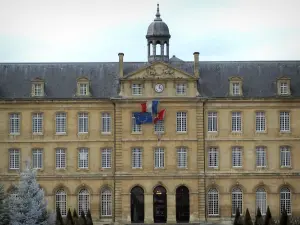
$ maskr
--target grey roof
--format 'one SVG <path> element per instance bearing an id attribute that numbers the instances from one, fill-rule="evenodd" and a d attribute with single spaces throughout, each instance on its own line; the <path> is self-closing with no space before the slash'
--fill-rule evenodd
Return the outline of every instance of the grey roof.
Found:
<path id="1" fill-rule="evenodd" d="M 157 4 L 157 10 L 156 17 L 152 23 L 150 24 L 148 28 L 146 37 L 148 38 L 153 37 L 163 37 L 170 38 L 169 28 L 168 27 L 166 23 L 162 21 L 161 17 L 160 16 L 159 8 L 159 4 Z"/>
<path id="2" fill-rule="evenodd" d="M 5 99 L 9 98 L 18 99 L 23 99 L 30 98 L 31 90 L 31 81 L 38 77 L 43 79 L 45 83 L 45 98 L 54 99 L 75 98 L 76 88 L 76 79 L 83 76 L 87 77 L 91 82 L 91 88 L 92 98 L 105 98 L 116 97 L 119 91 L 118 76 L 118 62 L 94 62 L 92 63 L 6 63 L 0 64 L 0 98 Z M 282 76 L 291 78 L 291 91 L 293 97 L 300 97 L 300 61 L 248 61 L 240 62 L 236 61 L 226 62 L 204 62 L 200 61 L 200 77 L 198 87 L 201 96 L 211 98 L 221 98 L 228 97 L 229 83 L 228 79 L 232 76 L 239 76 L 243 78 L 243 89 L 244 97 L 250 98 L 265 97 L 276 97 L 276 79 Z M 171 65 L 188 73 L 193 74 L 193 62 L 186 62 L 179 60 L 170 60 Z M 148 65 L 148 62 L 124 62 L 124 75 L 128 74 Z"/>

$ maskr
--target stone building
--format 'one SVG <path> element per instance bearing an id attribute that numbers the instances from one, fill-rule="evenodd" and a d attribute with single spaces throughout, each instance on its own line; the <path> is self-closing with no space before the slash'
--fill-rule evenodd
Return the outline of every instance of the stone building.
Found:
<path id="1" fill-rule="evenodd" d="M 0 146 L 3 152 L 0 161 L 1 180 L 9 194 L 14 192 L 14 186 L 18 181 L 18 172 L 23 168 L 25 160 L 30 159 L 33 167 L 38 170 L 38 180 L 46 194 L 51 211 L 58 205 L 65 216 L 68 208 L 86 211 L 90 209 L 93 217 L 99 224 L 118 223 L 163 223 L 213 221 L 231 219 L 238 207 L 243 214 L 247 207 L 253 216 L 258 205 L 264 214 L 269 204 L 274 216 L 278 216 L 283 208 L 287 208 L 288 214 L 300 216 L 299 183 L 300 167 L 297 163 L 300 132 L 299 100 L 300 94 L 300 61 L 242 62 L 209 62 L 199 61 L 199 52 L 194 52 L 194 60 L 188 62 L 169 56 L 170 38 L 169 27 L 162 21 L 158 8 L 154 21 L 149 25 L 146 37 L 148 62 L 124 62 L 124 54 L 120 52 L 118 63 L 10 63 L 0 64 Z"/>

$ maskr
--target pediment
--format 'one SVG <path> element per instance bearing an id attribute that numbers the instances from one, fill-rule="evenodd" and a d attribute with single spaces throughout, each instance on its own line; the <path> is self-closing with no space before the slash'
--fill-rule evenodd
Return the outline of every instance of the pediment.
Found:
<path id="1" fill-rule="evenodd" d="M 192 80 L 196 79 L 194 76 L 187 73 L 171 66 L 168 64 L 160 62 L 158 62 L 146 67 L 145 67 L 130 74 L 126 76 L 123 80 L 136 80 L 140 79 L 145 80 L 153 80 L 162 79 L 166 80 L 171 79 L 181 79 Z"/>

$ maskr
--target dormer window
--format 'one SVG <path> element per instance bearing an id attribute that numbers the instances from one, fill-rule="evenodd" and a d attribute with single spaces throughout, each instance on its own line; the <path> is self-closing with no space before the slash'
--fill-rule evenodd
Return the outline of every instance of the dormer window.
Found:
<path id="1" fill-rule="evenodd" d="M 32 88 L 31 95 L 34 97 L 43 97 L 44 95 L 44 84 L 43 80 L 42 80 L 38 78 L 36 78 L 36 79 L 32 81 Z"/>
<path id="2" fill-rule="evenodd" d="M 277 80 L 277 91 L 278 95 L 289 95 L 291 94 L 290 89 L 290 79 L 286 77 L 282 77 Z"/>
<path id="3" fill-rule="evenodd" d="M 77 79 L 77 96 L 88 96 L 92 95 L 90 93 L 90 83 L 88 79 L 84 77 Z"/>
<path id="4" fill-rule="evenodd" d="M 236 83 L 232 83 L 232 94 L 235 96 L 239 96 L 240 94 L 240 83 L 234 82 Z"/>
<path id="5" fill-rule="evenodd" d="M 286 82 L 281 82 L 280 85 L 280 94 L 284 95 L 288 94 L 288 83 Z"/>
<path id="6" fill-rule="evenodd" d="M 230 96 L 242 96 L 243 94 L 242 89 L 243 91 L 242 86 L 242 78 L 240 77 L 234 76 L 236 77 L 230 77 L 229 80 L 229 90 Z"/>
<path id="7" fill-rule="evenodd" d="M 132 95 L 142 95 L 142 87 L 143 89 L 142 84 L 138 83 L 137 83 L 133 83 L 132 86 Z"/>
<path id="8" fill-rule="evenodd" d="M 79 86 L 80 86 L 79 95 L 84 96 L 86 96 L 88 92 L 88 84 L 84 83 L 80 83 Z"/>

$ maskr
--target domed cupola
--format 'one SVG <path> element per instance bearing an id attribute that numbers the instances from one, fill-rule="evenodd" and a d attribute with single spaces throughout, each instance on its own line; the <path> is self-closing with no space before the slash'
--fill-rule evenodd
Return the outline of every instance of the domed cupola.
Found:
<path id="1" fill-rule="evenodd" d="M 149 62 L 158 61 L 163 61 L 168 62 L 169 60 L 169 40 L 171 36 L 169 32 L 169 29 L 166 23 L 161 20 L 159 9 L 159 4 L 157 4 L 157 10 L 156 17 L 153 22 L 149 25 L 147 32 L 146 39 L 147 37 L 148 53 L 148 60 Z"/>

